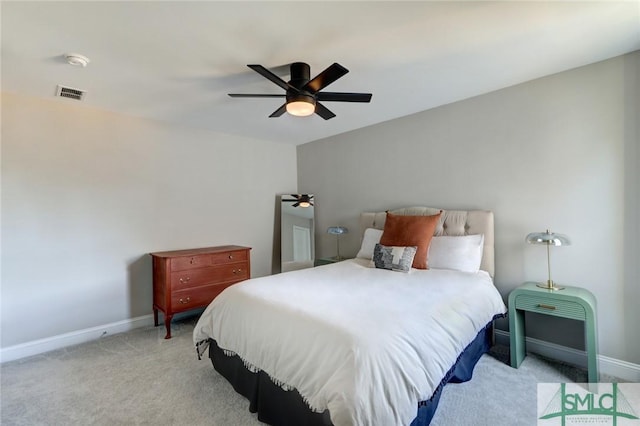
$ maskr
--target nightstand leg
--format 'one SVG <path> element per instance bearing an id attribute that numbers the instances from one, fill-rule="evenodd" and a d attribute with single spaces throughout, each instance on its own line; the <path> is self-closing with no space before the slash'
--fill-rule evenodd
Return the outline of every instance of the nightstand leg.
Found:
<path id="1" fill-rule="evenodd" d="M 524 321 L 524 311 L 515 309 L 511 309 L 509 313 L 510 348 L 510 355 L 511 367 L 518 368 L 524 359 L 526 350 L 525 344 Z"/>
<path id="2" fill-rule="evenodd" d="M 595 317 L 595 313 L 588 313 L 585 323 L 585 333 L 586 349 L 588 360 L 588 379 L 589 383 L 595 383 L 599 382 L 597 351 L 597 339 Z"/>
<path id="3" fill-rule="evenodd" d="M 495 325 L 493 320 L 490 325 L 490 330 L 489 328 L 490 334 L 490 345 L 491 347 L 495 346 L 496 342 L 495 335 Z"/>

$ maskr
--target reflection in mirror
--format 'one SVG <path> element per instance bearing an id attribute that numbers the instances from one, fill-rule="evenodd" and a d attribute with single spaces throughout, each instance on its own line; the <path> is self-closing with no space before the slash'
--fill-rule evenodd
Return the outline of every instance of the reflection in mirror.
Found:
<path id="1" fill-rule="evenodd" d="M 314 228 L 314 196 L 311 194 L 286 194 L 280 196 L 281 202 L 281 271 L 283 272 L 312 267 L 314 266 L 315 251 Z"/>

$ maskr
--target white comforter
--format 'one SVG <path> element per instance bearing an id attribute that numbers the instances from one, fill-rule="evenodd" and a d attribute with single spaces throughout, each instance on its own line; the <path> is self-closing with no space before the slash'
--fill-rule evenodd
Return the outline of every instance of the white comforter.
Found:
<path id="1" fill-rule="evenodd" d="M 462 351 L 495 315 L 505 313 L 506 308 L 489 275 L 482 271 L 476 274 L 444 270 L 415 270 L 405 273 L 372 268 L 366 260 L 356 259 L 319 267 L 249 280 L 228 288 L 208 306 L 194 329 L 194 344 L 213 337 L 221 348 L 238 354 L 249 366 L 263 370 L 276 382 L 296 388 L 312 409 L 319 412 L 329 409 L 333 425 L 408 425 L 416 416 L 418 402 L 429 398 Z"/>

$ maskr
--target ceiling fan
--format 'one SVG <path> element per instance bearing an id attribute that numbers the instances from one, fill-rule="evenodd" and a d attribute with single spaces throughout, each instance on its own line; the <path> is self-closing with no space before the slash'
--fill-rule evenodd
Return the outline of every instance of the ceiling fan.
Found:
<path id="1" fill-rule="evenodd" d="M 333 118 L 335 114 L 318 102 L 321 101 L 334 102 L 370 102 L 372 93 L 324 92 L 320 91 L 347 73 L 347 69 L 337 63 L 331 65 L 315 77 L 310 80 L 310 65 L 300 62 L 295 62 L 290 65 L 290 81 L 286 82 L 261 65 L 246 65 L 282 88 L 286 90 L 286 94 L 228 94 L 232 97 L 243 97 L 260 98 L 285 97 L 287 101 L 268 117 L 279 117 L 285 112 L 297 116 L 307 116 L 313 114 L 314 112 L 326 120 Z"/>
<path id="2" fill-rule="evenodd" d="M 287 202 L 294 202 L 293 207 L 301 207 L 306 208 L 314 205 L 313 202 L 314 195 L 308 194 L 291 194 L 289 195 L 295 199 L 282 199 L 282 201 Z"/>

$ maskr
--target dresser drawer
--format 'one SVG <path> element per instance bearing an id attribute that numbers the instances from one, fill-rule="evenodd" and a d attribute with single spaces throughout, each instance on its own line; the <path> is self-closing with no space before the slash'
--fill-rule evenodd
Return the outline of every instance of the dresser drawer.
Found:
<path id="1" fill-rule="evenodd" d="M 543 296 L 522 294 L 524 295 L 517 295 L 515 301 L 515 308 L 532 312 L 544 313 L 544 314 L 585 321 L 586 317 L 586 313 L 584 307 L 577 303 L 570 301 L 548 298 Z"/>
<path id="2" fill-rule="evenodd" d="M 173 292 L 171 296 L 171 300 L 173 311 L 175 312 L 207 306 L 212 300 L 226 288 L 234 284 L 233 282 L 223 284 L 214 284 L 191 289 L 182 290 Z"/>
<path id="3" fill-rule="evenodd" d="M 177 257 L 170 260 L 171 264 L 171 270 L 176 271 L 187 270 L 197 268 L 210 266 L 212 264 L 211 259 L 211 255 L 198 255 L 182 257 Z"/>
<path id="4" fill-rule="evenodd" d="M 249 278 L 249 267 L 248 262 L 243 262 L 224 265 L 201 268 L 171 273 L 171 289 L 177 290 L 196 287 L 215 282 L 239 281 L 244 280 Z"/>
<path id="5" fill-rule="evenodd" d="M 248 250 L 244 250 L 240 251 L 233 251 L 217 253 L 210 254 L 212 264 L 221 264 L 237 262 L 244 262 L 248 260 Z"/>
<path id="6" fill-rule="evenodd" d="M 197 268 L 206 267 L 213 265 L 247 261 L 248 259 L 248 252 L 245 250 L 241 251 L 233 251 L 216 253 L 181 257 L 178 257 L 171 259 L 171 267 L 172 271 L 180 271 L 193 269 Z"/>

